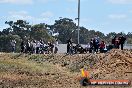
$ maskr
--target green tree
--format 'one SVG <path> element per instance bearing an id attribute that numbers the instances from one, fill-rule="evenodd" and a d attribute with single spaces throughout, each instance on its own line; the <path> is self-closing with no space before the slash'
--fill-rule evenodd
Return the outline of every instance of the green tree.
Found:
<path id="1" fill-rule="evenodd" d="M 77 27 L 75 23 L 74 23 L 72 19 L 66 18 L 62 18 L 64 19 L 55 20 L 55 21 L 54 25 L 52 25 L 50 26 L 50 30 L 51 30 L 56 33 L 57 31 L 59 34 L 58 38 L 62 43 L 66 43 L 67 42 L 67 38 L 68 40 L 71 36 L 72 38 L 72 36 L 76 31 Z M 76 40 L 76 39 L 73 38 L 73 40 Z M 74 41 L 74 42 L 75 42 L 76 41 Z"/>
<path id="2" fill-rule="evenodd" d="M 31 29 L 30 35 L 31 39 L 40 40 L 42 40 L 46 42 L 50 41 L 54 41 L 53 37 L 48 34 L 48 30 L 45 28 L 48 28 L 44 25 L 46 24 L 35 24 L 37 25 L 33 25 Z"/>
<path id="3" fill-rule="evenodd" d="M 11 52 L 11 40 L 16 40 L 16 52 L 19 52 L 20 51 L 20 47 L 19 47 L 21 40 L 19 36 L 17 35 L 1 35 L 0 38 L 0 51 L 3 52 Z"/>

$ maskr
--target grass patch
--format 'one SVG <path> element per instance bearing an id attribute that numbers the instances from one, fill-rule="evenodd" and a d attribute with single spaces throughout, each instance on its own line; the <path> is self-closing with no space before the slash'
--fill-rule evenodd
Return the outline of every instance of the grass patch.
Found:
<path id="1" fill-rule="evenodd" d="M 54 66 L 50 64 L 45 62 L 46 63 L 38 63 L 34 61 L 32 61 L 30 60 L 29 62 L 28 58 L 14 59 L 7 59 L 3 58 L 1 59 L 0 60 L 0 72 L 8 72 L 17 70 L 26 71 L 33 73 L 35 72 L 36 73 L 44 73 L 49 71 L 53 71 L 54 69 L 53 70 Z M 36 57 L 36 59 L 39 58 L 37 56 L 33 58 L 35 59 Z"/>

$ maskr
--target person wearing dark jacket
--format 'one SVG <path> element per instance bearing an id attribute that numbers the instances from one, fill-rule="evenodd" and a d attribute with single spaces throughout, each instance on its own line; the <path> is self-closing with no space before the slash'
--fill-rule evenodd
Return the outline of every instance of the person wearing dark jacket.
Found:
<path id="1" fill-rule="evenodd" d="M 121 46 L 121 50 L 123 50 L 124 42 L 125 44 L 126 38 L 124 36 L 120 36 L 122 37 L 119 37 L 119 43 Z"/>
<path id="2" fill-rule="evenodd" d="M 31 51 L 31 46 L 30 48 L 31 44 L 29 39 L 26 43 L 26 53 L 30 53 Z"/>
<path id="3" fill-rule="evenodd" d="M 96 36 L 93 41 L 94 51 L 95 52 L 97 53 L 99 48 L 99 40 Z"/>
<path id="4" fill-rule="evenodd" d="M 24 53 L 24 41 L 22 41 L 20 47 L 21 45 L 21 53 Z"/>
<path id="5" fill-rule="evenodd" d="M 68 41 L 67 39 L 67 53 L 70 53 L 70 46 L 72 45 L 72 41 L 71 37 Z"/>
<path id="6" fill-rule="evenodd" d="M 93 49 L 94 49 L 93 40 L 92 38 L 90 41 L 90 46 L 89 53 L 92 53 Z"/>

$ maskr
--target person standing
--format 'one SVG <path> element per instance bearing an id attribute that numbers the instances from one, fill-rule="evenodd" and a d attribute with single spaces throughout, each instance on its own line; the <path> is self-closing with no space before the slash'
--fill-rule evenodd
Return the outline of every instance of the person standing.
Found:
<path id="1" fill-rule="evenodd" d="M 124 44 L 126 40 L 126 39 L 123 35 L 119 37 L 119 43 L 121 46 L 121 50 L 123 50 Z"/>
<path id="2" fill-rule="evenodd" d="M 33 53 L 36 54 L 36 50 L 37 44 L 36 40 L 33 40 L 32 44 L 33 48 Z"/>
<path id="3" fill-rule="evenodd" d="M 113 48 L 116 48 L 116 40 L 117 36 L 115 36 L 112 40 L 112 44 Z"/>
<path id="4" fill-rule="evenodd" d="M 72 45 L 72 40 L 71 37 L 68 41 L 67 39 L 67 53 L 69 54 L 70 53 L 70 49 Z"/>
<path id="5" fill-rule="evenodd" d="M 40 54 L 40 51 L 39 53 L 40 49 L 40 41 L 37 41 L 36 46 L 36 54 Z"/>
<path id="6" fill-rule="evenodd" d="M 67 52 L 68 54 L 72 52 L 73 45 L 72 42 L 73 44 L 72 39 L 71 37 L 68 41 L 67 39 Z"/>
<path id="7" fill-rule="evenodd" d="M 31 44 L 29 39 L 26 44 L 26 53 L 30 53 L 31 51 Z"/>
<path id="8" fill-rule="evenodd" d="M 20 47 L 21 45 L 21 53 L 24 53 L 24 41 L 22 41 Z"/>
<path id="9" fill-rule="evenodd" d="M 14 40 L 11 41 L 12 52 L 14 53 L 16 49 L 16 41 Z"/>
<path id="10" fill-rule="evenodd" d="M 119 39 L 117 37 L 115 40 L 115 48 L 118 49 L 119 49 L 119 44 L 120 46 Z"/>
<path id="11" fill-rule="evenodd" d="M 44 50 L 44 43 L 41 39 L 40 42 L 40 50 L 39 50 L 41 55 L 42 54 L 44 53 L 43 48 Z"/>
<path id="12" fill-rule="evenodd" d="M 58 39 L 56 39 L 55 44 L 55 48 L 54 53 L 56 54 L 58 51 L 58 46 L 57 48 L 58 44 Z"/>
<path id="13" fill-rule="evenodd" d="M 104 53 L 105 46 L 105 42 L 103 40 L 100 45 L 100 53 Z"/>
<path id="14" fill-rule="evenodd" d="M 96 35 L 93 41 L 94 49 L 94 50 L 97 54 L 99 47 L 99 38 L 96 36 L 98 35 Z"/>
<path id="15" fill-rule="evenodd" d="M 87 53 L 90 49 L 90 44 L 88 43 L 85 47 L 85 52 Z"/>
<path id="16" fill-rule="evenodd" d="M 48 53 L 53 53 L 53 49 L 54 47 L 53 43 L 49 42 L 48 43 Z"/>
<path id="17" fill-rule="evenodd" d="M 90 40 L 90 46 L 89 53 L 93 53 L 92 52 L 94 48 L 93 41 L 94 41 L 93 38 Z"/>

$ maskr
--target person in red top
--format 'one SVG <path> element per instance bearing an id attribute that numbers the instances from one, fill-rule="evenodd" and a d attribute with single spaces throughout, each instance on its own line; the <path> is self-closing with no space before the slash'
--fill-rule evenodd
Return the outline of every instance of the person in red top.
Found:
<path id="1" fill-rule="evenodd" d="M 99 46 L 100 49 L 100 53 L 103 53 L 105 48 L 105 44 L 103 40 L 100 44 L 100 48 Z"/>
<path id="2" fill-rule="evenodd" d="M 116 38 L 115 43 L 115 48 L 118 49 L 119 49 L 119 44 L 120 46 L 119 42 L 120 42 L 118 38 Z"/>

